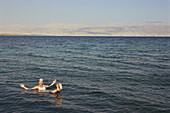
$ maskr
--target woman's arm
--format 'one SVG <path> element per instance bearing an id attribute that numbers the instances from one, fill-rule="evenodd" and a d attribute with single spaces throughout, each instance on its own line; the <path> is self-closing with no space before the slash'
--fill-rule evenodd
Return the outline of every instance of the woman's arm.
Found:
<path id="1" fill-rule="evenodd" d="M 20 87 L 24 88 L 25 90 L 38 89 L 38 86 L 32 87 L 34 88 L 29 88 L 25 87 L 25 85 L 24 84 L 20 84 Z"/>
<path id="2" fill-rule="evenodd" d="M 25 85 L 21 83 L 20 86 L 21 87 L 25 89 L 25 90 L 29 90 L 29 88 L 25 87 Z"/>
<path id="3" fill-rule="evenodd" d="M 49 85 L 43 85 L 47 88 L 53 86 L 56 82 L 56 80 L 55 80 Z"/>

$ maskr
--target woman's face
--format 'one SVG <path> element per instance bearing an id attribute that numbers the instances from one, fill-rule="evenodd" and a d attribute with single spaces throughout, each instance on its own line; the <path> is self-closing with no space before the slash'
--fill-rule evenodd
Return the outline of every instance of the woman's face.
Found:
<path id="1" fill-rule="evenodd" d="M 43 80 L 39 80 L 39 85 L 42 85 L 43 84 Z"/>

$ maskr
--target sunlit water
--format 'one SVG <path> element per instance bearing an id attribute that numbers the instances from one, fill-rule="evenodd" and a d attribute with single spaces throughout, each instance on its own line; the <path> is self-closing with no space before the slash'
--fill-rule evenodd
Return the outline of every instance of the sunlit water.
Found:
<path id="1" fill-rule="evenodd" d="M 25 112 L 25 113 L 32 112 L 43 112 L 47 113 L 56 112 L 64 113 L 99 112 L 106 112 L 110 113 L 115 112 L 138 112 L 142 113 L 153 112 L 170 112 L 170 38 L 146 38 L 112 37 L 33 37 L 29 37 L 26 36 L 22 37 L 0 37 L 0 96 L 0 113 Z M 44 84 L 51 84 L 54 79 L 57 79 L 57 83 L 62 83 L 64 88 L 59 94 L 39 93 L 35 91 L 24 91 L 18 84 L 23 83 L 28 87 L 32 87 L 38 84 L 38 78 L 44 78 Z M 49 90 L 55 89 L 57 87 L 53 86 Z"/>

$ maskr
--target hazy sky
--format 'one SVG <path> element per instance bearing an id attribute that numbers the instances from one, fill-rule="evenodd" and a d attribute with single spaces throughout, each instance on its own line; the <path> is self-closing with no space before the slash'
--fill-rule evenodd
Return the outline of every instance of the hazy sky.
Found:
<path id="1" fill-rule="evenodd" d="M 99 24 L 119 22 L 170 22 L 170 0 L 0 0 L 0 24 L 37 24 L 60 23 L 71 23 L 92 24 Z"/>

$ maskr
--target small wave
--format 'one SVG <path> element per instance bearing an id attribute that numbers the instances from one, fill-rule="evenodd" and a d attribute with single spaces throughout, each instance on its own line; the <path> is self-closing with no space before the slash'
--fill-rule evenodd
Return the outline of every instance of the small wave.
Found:
<path id="1" fill-rule="evenodd" d="M 52 58 L 48 55 L 39 55 L 32 53 L 28 53 L 24 55 L 27 57 L 40 58 Z"/>

